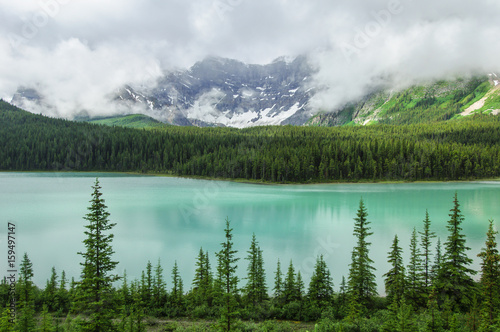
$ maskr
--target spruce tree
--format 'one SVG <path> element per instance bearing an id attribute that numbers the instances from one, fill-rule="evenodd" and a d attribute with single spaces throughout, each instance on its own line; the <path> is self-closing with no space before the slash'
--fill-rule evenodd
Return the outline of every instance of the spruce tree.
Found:
<path id="1" fill-rule="evenodd" d="M 292 260 L 290 260 L 290 262 L 288 270 L 284 281 L 283 292 L 283 300 L 285 303 L 289 303 L 297 299 L 296 292 L 296 276 L 295 271 Z"/>
<path id="2" fill-rule="evenodd" d="M 439 274 L 440 268 L 441 270 L 442 260 L 442 255 L 441 242 L 440 238 L 438 238 L 436 246 L 435 255 L 433 264 L 431 268 L 431 275 L 430 273 L 431 279 L 431 283 L 434 287 L 437 282 L 437 278 Z M 437 292 L 436 289 L 435 292 Z"/>
<path id="3" fill-rule="evenodd" d="M 133 280 L 131 284 L 130 290 L 131 290 L 132 303 L 130 311 L 128 326 L 129 331 L 140 332 L 145 331 L 145 325 L 143 322 L 145 314 L 144 313 L 144 308 L 146 304 L 143 300 L 143 293 L 141 289 L 142 287 L 137 280 Z"/>
<path id="4" fill-rule="evenodd" d="M 248 303 L 254 306 L 258 303 L 261 303 L 264 299 L 267 292 L 265 284 L 265 272 L 263 267 L 262 252 L 257 242 L 255 234 L 253 234 L 251 243 L 249 251 L 247 251 L 248 255 L 245 259 L 248 260 L 247 275 L 247 283 L 244 290 Z"/>
<path id="5" fill-rule="evenodd" d="M 15 326 L 12 321 L 11 309 L 7 307 L 1 309 L 0 322 L 0 331 L 5 332 L 15 332 L 14 328 Z"/>
<path id="6" fill-rule="evenodd" d="M 82 322 L 83 331 L 114 331 L 112 319 L 113 308 L 111 304 L 112 283 L 120 278 L 112 273 L 118 263 L 112 260 L 112 256 L 114 252 L 111 245 L 114 235 L 108 232 L 117 224 L 108 221 L 109 214 L 103 198 L 102 199 L 101 187 L 97 178 L 93 187 L 92 198 L 90 202 L 89 213 L 83 218 L 89 222 L 85 227 L 85 231 L 86 239 L 83 241 L 86 251 L 77 253 L 84 258 L 82 273 L 82 279 L 78 284 L 79 303 L 82 307 L 83 311 L 90 314 L 89 320 Z"/>
<path id="7" fill-rule="evenodd" d="M 47 306 L 47 310 L 50 312 L 54 312 L 57 306 L 57 290 L 58 292 L 57 285 L 57 276 L 56 272 L 55 267 L 52 267 L 51 276 L 49 280 L 48 279 L 45 288 L 42 293 L 42 297 L 44 302 Z"/>
<path id="8" fill-rule="evenodd" d="M 282 296 L 283 290 L 283 278 L 281 268 L 280 260 L 278 259 L 277 263 L 277 267 L 274 280 L 275 280 L 273 289 L 274 295 L 275 300 L 280 301 Z"/>
<path id="9" fill-rule="evenodd" d="M 155 268 L 155 274 L 153 282 L 152 296 L 153 308 L 159 309 L 163 307 L 166 301 L 166 295 L 167 297 L 166 288 L 166 284 L 164 280 L 163 273 L 163 269 L 161 265 L 160 259 L 159 258 L 157 264 Z"/>
<path id="10" fill-rule="evenodd" d="M 386 294 L 387 302 L 391 304 L 394 303 L 399 303 L 405 291 L 405 268 L 403 262 L 402 253 L 402 249 L 399 245 L 399 241 L 397 235 L 395 235 L 392 246 L 391 245 L 391 250 L 388 254 L 388 261 L 391 265 L 391 269 L 384 275 L 385 279 L 385 290 Z"/>
<path id="11" fill-rule="evenodd" d="M 303 299 L 305 288 L 304 282 L 300 271 L 297 271 L 296 278 L 296 283 L 295 281 L 297 299 L 300 301 Z"/>
<path id="12" fill-rule="evenodd" d="M 468 258 L 465 252 L 471 249 L 465 245 L 466 241 L 465 235 L 462 232 L 461 224 L 463 223 L 464 219 L 460 209 L 457 193 L 455 193 L 453 207 L 450 211 L 450 219 L 447 226 L 449 233 L 447 240 L 444 245 L 445 251 L 438 277 L 437 287 L 442 300 L 447 298 L 459 308 L 464 311 L 470 306 L 475 290 L 475 284 L 471 277 L 476 272 L 467 267 L 472 263 L 472 259 Z"/>
<path id="13" fill-rule="evenodd" d="M 18 284 L 16 291 L 18 298 L 16 322 L 16 330 L 22 332 L 30 332 L 34 330 L 36 324 L 34 316 L 35 316 L 34 289 L 35 287 L 32 281 L 34 275 L 33 270 L 33 265 L 28 256 L 25 252 L 21 263 Z"/>
<path id="14" fill-rule="evenodd" d="M 175 305 L 180 309 L 182 309 L 183 303 L 183 283 L 179 273 L 177 262 L 175 260 L 174 265 L 172 271 L 172 283 L 171 298 L 171 302 Z"/>
<path id="15" fill-rule="evenodd" d="M 489 220 L 489 224 L 485 246 L 478 255 L 481 259 L 481 276 L 480 283 L 483 301 L 482 303 L 481 314 L 482 321 L 481 326 L 481 331 L 493 331 L 493 327 L 500 311 L 500 255 L 497 247 L 496 236 L 499 233 L 494 228 L 493 220 Z"/>
<path id="16" fill-rule="evenodd" d="M 411 237 L 410 242 L 410 256 L 409 263 L 407 267 L 406 286 L 405 292 L 407 303 L 416 309 L 420 307 L 425 305 L 425 296 L 423 292 L 424 288 L 422 263 L 420 251 L 417 242 L 417 233 L 414 227 Z"/>
<path id="17" fill-rule="evenodd" d="M 146 275 L 145 294 L 144 302 L 146 306 L 151 307 L 152 305 L 152 294 L 153 282 L 152 265 L 150 261 L 148 260 L 146 268 Z"/>
<path id="18" fill-rule="evenodd" d="M 363 201 L 361 198 L 359 207 L 355 221 L 353 234 L 357 239 L 357 243 L 352 252 L 352 259 L 350 266 L 348 280 L 349 298 L 357 303 L 351 308 L 365 308 L 371 304 L 373 297 L 377 295 L 375 276 L 374 272 L 373 261 L 369 256 L 369 247 L 371 243 L 367 241 L 368 237 L 373 234 L 370 230 L 370 223 L 367 219 L 368 214 Z"/>
<path id="19" fill-rule="evenodd" d="M 425 219 L 423 221 L 424 225 L 423 227 L 423 231 L 418 233 L 421 235 L 421 247 L 422 249 L 421 253 L 422 257 L 423 279 L 423 283 L 425 290 L 425 295 L 429 294 L 431 283 L 431 258 L 432 254 L 431 251 L 432 239 L 436 237 L 435 232 L 431 231 L 430 227 L 431 223 L 427 209 L 426 211 Z"/>
<path id="20" fill-rule="evenodd" d="M 443 331 L 443 323 L 441 318 L 441 314 L 439 310 L 436 290 L 435 286 L 432 286 L 429 293 L 428 297 L 427 308 L 427 312 L 429 317 L 426 326 L 426 331 L 433 332 L 439 332 Z"/>
<path id="21" fill-rule="evenodd" d="M 55 331 L 55 327 L 54 320 L 52 316 L 49 312 L 47 305 L 43 305 L 43 308 L 41 314 L 41 318 L 40 327 L 38 328 L 38 332 L 53 332 Z"/>
<path id="22" fill-rule="evenodd" d="M 323 308 L 331 304 L 332 299 L 333 295 L 333 284 L 331 275 L 329 270 L 323 258 L 323 255 L 320 255 L 317 259 L 311 280 L 309 286 L 308 293 L 308 297 L 311 302 L 320 308 Z"/>
<path id="23" fill-rule="evenodd" d="M 347 309 L 347 304 L 348 306 L 347 299 L 347 292 L 348 290 L 346 281 L 345 276 L 342 276 L 342 279 L 339 288 L 338 301 L 339 311 L 342 317 L 346 315 Z"/>
<path id="24" fill-rule="evenodd" d="M 225 237 L 225 241 L 221 243 L 222 249 L 216 254 L 218 259 L 218 264 L 217 269 L 219 278 L 218 282 L 222 291 L 221 297 L 219 299 L 219 303 L 221 306 L 221 310 L 220 325 L 223 331 L 231 331 L 233 322 L 238 314 L 236 296 L 238 293 L 238 278 L 236 274 L 237 267 L 236 262 L 240 259 L 235 257 L 237 251 L 233 249 L 232 230 L 229 219 L 226 219 Z"/>
<path id="25" fill-rule="evenodd" d="M 267 288 L 266 279 L 266 275 L 264 267 L 263 254 L 263 253 L 259 246 L 259 248 L 257 258 L 257 276 L 256 280 L 257 294 L 256 292 L 257 300 L 260 304 L 261 303 L 269 298 Z"/>
<path id="26" fill-rule="evenodd" d="M 69 296 L 67 288 L 66 290 L 67 284 L 66 274 L 64 270 L 62 270 L 59 284 L 59 288 L 57 294 L 57 309 L 59 314 L 63 313 L 67 313 L 69 309 Z"/>

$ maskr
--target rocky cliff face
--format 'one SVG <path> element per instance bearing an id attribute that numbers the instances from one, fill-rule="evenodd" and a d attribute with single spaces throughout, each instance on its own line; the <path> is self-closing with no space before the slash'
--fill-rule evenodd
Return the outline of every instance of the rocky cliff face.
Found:
<path id="1" fill-rule="evenodd" d="M 188 70 L 167 73 L 152 90 L 139 92 L 130 88 L 122 89 L 116 99 L 123 102 L 142 103 L 152 109 L 162 110 L 161 114 L 167 122 L 183 125 L 247 127 L 259 125 L 304 124 L 312 115 L 308 108 L 308 103 L 314 92 L 314 88 L 307 86 L 313 73 L 305 57 L 299 57 L 290 62 L 280 58 L 267 65 L 250 65 L 234 60 L 212 57 L 195 64 Z"/>

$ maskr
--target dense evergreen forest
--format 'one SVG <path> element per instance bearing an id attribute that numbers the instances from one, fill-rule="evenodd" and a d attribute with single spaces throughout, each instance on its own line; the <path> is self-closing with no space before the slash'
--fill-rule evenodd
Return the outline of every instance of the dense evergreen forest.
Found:
<path id="1" fill-rule="evenodd" d="M 499 331 L 500 324 L 500 256 L 496 239 L 498 233 L 492 220 L 485 229 L 485 244 L 479 253 L 470 253 L 461 226 L 465 221 L 461 211 L 457 193 L 453 198 L 447 224 L 448 234 L 447 239 L 436 239 L 430 215 L 426 212 L 420 230 L 414 229 L 408 248 L 403 249 L 396 235 L 386 257 L 391 267 L 384 275 L 386 297 L 380 297 L 376 292 L 375 269 L 370 254 L 370 224 L 368 210 L 361 199 L 353 225 L 353 235 L 356 240 L 347 277 L 342 277 L 341 285 L 334 285 L 332 274 L 323 256 L 318 256 L 310 280 L 304 280 L 292 261 L 282 266 L 278 258 L 276 271 L 264 271 L 264 254 L 254 233 L 248 252 L 242 253 L 235 250 L 231 224 L 228 218 L 221 236 L 220 251 L 215 253 L 216 261 L 213 271 L 209 253 L 200 248 L 198 256 L 193 258 L 192 265 L 195 272 L 193 280 L 185 284 L 179 272 L 177 262 L 172 266 L 170 282 L 166 281 L 164 270 L 159 260 L 155 265 L 148 261 L 140 279 L 129 280 L 126 275 L 117 275 L 114 270 L 118 262 L 114 260 L 112 224 L 99 182 L 96 178 L 85 220 L 85 239 L 80 253 L 81 275 L 69 281 L 63 269 L 59 276 L 55 267 L 44 288 L 39 287 L 31 281 L 36 272 L 26 252 L 19 265 L 19 274 L 15 282 L 4 277 L 0 285 L 0 304 L 3 309 L 0 318 L 0 331 L 271 331 L 301 331 L 299 321 L 313 322 L 309 326 L 316 331 Z M 472 261 L 469 254 L 480 256 L 481 271 L 473 271 L 469 266 Z M 237 269 L 246 269 L 246 276 L 242 281 L 238 279 Z M 266 285 L 266 275 L 272 273 L 274 277 L 273 285 Z M 403 262 L 402 250 L 409 250 L 409 262 Z M 471 278 L 478 273 L 478 282 Z"/>
<path id="2" fill-rule="evenodd" d="M 381 125 L 327 128 L 283 126 L 259 127 L 243 129 L 223 128 L 170 127 L 153 129 L 134 129 L 118 127 L 110 127 L 50 118 L 26 112 L 0 100 L 0 171 L 120 171 L 236 179 L 281 183 L 355 181 L 402 180 L 448 180 L 489 178 L 500 176 L 500 118 L 496 116 L 480 115 L 450 121 L 413 125 Z"/>

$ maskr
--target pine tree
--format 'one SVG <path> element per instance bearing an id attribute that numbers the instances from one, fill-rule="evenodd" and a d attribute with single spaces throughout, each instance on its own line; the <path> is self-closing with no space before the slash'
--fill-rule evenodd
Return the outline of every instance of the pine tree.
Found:
<path id="1" fill-rule="evenodd" d="M 438 282 L 437 287 L 440 293 L 442 299 L 449 298 L 451 302 L 458 306 L 461 310 L 465 310 L 470 306 L 472 298 L 475 292 L 475 287 L 474 282 L 470 276 L 476 273 L 468 267 L 473 261 L 467 257 L 466 251 L 471 249 L 465 245 L 466 239 L 462 232 L 461 224 L 464 220 L 460 207 L 456 193 L 453 200 L 454 206 L 450 211 L 450 219 L 447 226 L 449 233 L 445 246 L 445 252 L 443 256 L 443 260 L 438 278 Z"/>
<path id="2" fill-rule="evenodd" d="M 247 283 L 244 290 L 247 300 L 250 304 L 254 306 L 258 303 L 261 303 L 264 299 L 267 292 L 265 285 L 265 274 L 263 266 L 262 256 L 262 252 L 257 242 L 255 234 L 253 234 L 251 243 L 249 251 L 247 251 L 248 255 L 245 259 L 249 261 L 247 269 Z"/>
<path id="3" fill-rule="evenodd" d="M 481 311 L 481 316 L 482 320 L 481 327 L 481 331 L 493 331 L 493 326 L 498 315 L 500 306 L 500 255 L 497 247 L 496 236 L 499 232 L 494 229 L 494 224 L 493 220 L 489 220 L 489 224 L 485 246 L 478 255 L 481 259 L 481 276 L 480 283 L 482 292 L 483 300 Z"/>
<path id="4" fill-rule="evenodd" d="M 16 291 L 19 298 L 17 308 L 18 312 L 16 318 L 16 330 L 22 332 L 30 332 L 34 330 L 36 322 L 34 318 L 35 314 L 34 291 L 35 286 L 33 284 L 32 279 L 34 275 L 32 262 L 30 260 L 26 252 L 24 255 L 20 267 L 20 274 L 18 282 L 18 287 Z"/>
<path id="5" fill-rule="evenodd" d="M 391 245 L 391 250 L 388 254 L 388 261 L 391 265 L 391 269 L 384 275 L 385 279 L 385 290 L 388 303 L 399 303 L 399 302 L 405 291 L 405 268 L 403 263 L 402 254 L 402 249 L 399 245 L 399 241 L 397 235 L 395 235 L 392 246 Z"/>
<path id="6" fill-rule="evenodd" d="M 67 285 L 67 283 L 66 274 L 64 270 L 62 270 L 60 280 L 59 288 L 57 294 L 57 307 L 59 314 L 63 313 L 67 313 L 69 309 L 69 299 L 68 290 L 66 289 Z"/>
<path id="7" fill-rule="evenodd" d="M 54 312 L 56 308 L 57 304 L 57 298 L 56 300 L 57 294 L 57 276 L 56 272 L 55 267 L 52 267 L 51 274 L 51 276 L 49 280 L 47 280 L 46 286 L 42 293 L 43 300 L 44 302 L 47 306 L 47 310 L 51 312 Z"/>
<path id="8" fill-rule="evenodd" d="M 440 268 L 441 270 L 442 260 L 442 256 L 441 243 L 440 238 L 438 238 L 436 246 L 435 256 L 434 258 L 434 262 L 431 268 L 431 275 L 430 273 L 431 279 L 431 283 L 434 287 L 437 280 L 437 278 L 439 274 Z"/>
<path id="9" fill-rule="evenodd" d="M 289 266 L 284 282 L 283 293 L 283 299 L 284 303 L 289 303 L 293 301 L 297 298 L 296 294 L 296 290 L 295 277 L 296 279 L 295 271 L 292 260 L 291 259 Z"/>
<path id="10" fill-rule="evenodd" d="M 347 310 L 347 304 L 348 306 L 347 299 L 347 292 L 348 290 L 346 281 L 345 276 L 342 276 L 342 278 L 339 289 L 338 299 L 339 311 L 342 317 L 346 314 Z"/>
<path id="11" fill-rule="evenodd" d="M 283 290 L 283 279 L 282 275 L 281 268 L 280 260 L 278 259 L 276 272 L 275 273 L 275 277 L 274 279 L 275 281 L 273 290 L 274 294 L 274 298 L 279 301 L 280 301 L 282 296 Z"/>
<path id="12" fill-rule="evenodd" d="M 305 288 L 304 282 L 302 278 L 301 273 L 299 270 L 296 275 L 296 283 L 295 281 L 297 298 L 300 302 L 303 299 Z"/>
<path id="13" fill-rule="evenodd" d="M 120 278 L 116 275 L 111 274 L 118 263 L 111 258 L 114 252 L 111 245 L 114 235 L 107 233 L 117 224 L 108 222 L 109 213 L 106 211 L 107 207 L 100 191 L 102 189 L 97 178 L 93 187 L 92 198 L 90 202 L 89 213 L 83 218 L 89 222 L 85 227 L 86 229 L 85 234 L 87 237 L 83 242 L 87 251 L 78 253 L 84 258 L 82 274 L 82 280 L 78 283 L 79 297 L 79 302 L 85 312 L 91 313 L 89 320 L 82 323 L 83 331 L 110 331 L 114 330 L 112 319 L 112 310 L 110 298 L 112 289 L 112 283 Z"/>
<path id="14" fill-rule="evenodd" d="M 2 310 L 2 313 L 0 317 L 0 331 L 5 332 L 15 332 L 14 328 L 15 326 L 12 320 L 11 309 L 7 307 Z"/>
<path id="15" fill-rule="evenodd" d="M 127 273 L 125 269 L 122 279 L 122 285 L 119 291 L 121 300 L 124 305 L 128 305 L 131 304 L 132 301 L 131 296 L 131 291 L 129 287 L 127 275 Z"/>
<path id="16" fill-rule="evenodd" d="M 129 317 L 128 328 L 131 331 L 137 332 L 141 332 L 145 331 L 145 326 L 143 322 L 144 318 L 144 311 L 145 303 L 143 300 L 143 296 L 142 287 L 137 280 L 132 281 L 130 289 L 131 293 L 132 303 Z"/>
<path id="17" fill-rule="evenodd" d="M 317 259 L 311 280 L 309 286 L 308 293 L 308 297 L 310 301 L 311 301 L 320 308 L 326 307 L 331 304 L 333 293 L 333 284 L 331 275 L 329 270 L 323 258 L 323 255 L 320 255 Z"/>
<path id="18" fill-rule="evenodd" d="M 374 296 L 377 295 L 376 285 L 374 272 L 375 268 L 372 266 L 373 262 L 369 257 L 369 246 L 372 244 L 366 240 L 372 233 L 369 226 L 370 222 L 366 219 L 368 215 L 362 199 L 361 199 L 355 222 L 353 234 L 357 239 L 357 243 L 352 252 L 352 260 L 350 266 L 348 279 L 349 295 L 352 300 L 356 301 L 356 305 L 352 306 L 354 308 L 365 308 L 371 303 Z"/>
<path id="19" fill-rule="evenodd" d="M 417 233 L 414 227 L 411 237 L 410 244 L 410 258 L 409 263 L 407 267 L 406 286 L 405 291 L 407 302 L 411 306 L 416 309 L 424 305 L 425 300 L 423 291 L 424 285 L 422 278 L 423 274 L 422 266 L 421 255 L 417 242 Z"/>
<path id="20" fill-rule="evenodd" d="M 232 234 L 232 230 L 229 219 L 226 219 L 225 237 L 225 241 L 221 243 L 222 249 L 216 254 L 218 259 L 218 264 L 217 268 L 220 279 L 217 281 L 221 284 L 222 293 L 220 298 L 221 312 L 220 325 L 223 331 L 231 331 L 233 321 L 238 314 L 236 296 L 238 293 L 238 279 L 236 272 L 237 267 L 236 262 L 240 259 L 235 257 L 237 251 L 233 249 Z"/>
<path id="21" fill-rule="evenodd" d="M 159 309 L 164 306 L 167 294 L 166 291 L 166 284 L 164 280 L 163 273 L 163 269 L 161 265 L 160 259 L 159 258 L 157 264 L 155 268 L 155 274 L 153 282 L 152 295 L 153 308 Z"/>
<path id="22" fill-rule="evenodd" d="M 178 306 L 178 307 L 182 307 L 183 305 L 183 283 L 179 273 L 178 268 L 177 261 L 175 261 L 174 264 L 172 271 L 172 288 L 171 295 L 172 303 Z"/>
<path id="23" fill-rule="evenodd" d="M 421 253 L 422 257 L 423 275 L 423 279 L 425 291 L 425 295 L 428 295 L 429 293 L 432 278 L 431 277 L 431 249 L 432 239 L 436 237 L 435 232 L 430 230 L 431 222 L 427 209 L 424 221 L 423 219 L 424 226 L 423 231 L 418 233 L 421 235 L 421 246 L 422 250 Z"/>
<path id="24" fill-rule="evenodd" d="M 396 318 L 395 331 L 400 332 L 408 332 L 415 331 L 414 327 L 412 306 L 406 303 L 405 297 L 403 296 L 396 310 Z"/>
<path id="25" fill-rule="evenodd" d="M 54 320 L 52 316 L 50 314 L 47 305 L 44 305 L 43 308 L 41 315 L 41 321 L 40 326 L 38 329 L 39 332 L 51 332 L 55 331 Z"/>
<path id="26" fill-rule="evenodd" d="M 152 265 L 150 261 L 148 260 L 146 268 L 146 280 L 145 289 L 144 296 L 145 294 L 144 302 L 146 306 L 150 307 L 152 306 L 152 302 L 153 282 Z"/>
<path id="27" fill-rule="evenodd" d="M 441 318 L 441 314 L 439 310 L 437 298 L 437 294 L 435 286 L 432 286 L 429 293 L 427 305 L 427 310 L 429 317 L 426 328 L 426 331 L 431 332 L 439 332 L 443 330 L 443 323 Z"/>
<path id="28" fill-rule="evenodd" d="M 213 285 L 213 279 L 210 265 L 208 252 L 204 252 L 201 247 L 195 264 L 196 265 L 195 274 L 192 283 L 193 287 L 192 291 L 194 299 L 193 300 L 195 305 L 199 305 L 206 304 L 210 306 L 212 301 Z"/>
<path id="29" fill-rule="evenodd" d="M 256 292 L 257 300 L 260 304 L 261 303 L 269 298 L 267 290 L 266 277 L 265 269 L 264 268 L 263 253 L 259 246 L 259 248 L 257 258 L 257 276 L 256 280 L 257 294 Z"/>

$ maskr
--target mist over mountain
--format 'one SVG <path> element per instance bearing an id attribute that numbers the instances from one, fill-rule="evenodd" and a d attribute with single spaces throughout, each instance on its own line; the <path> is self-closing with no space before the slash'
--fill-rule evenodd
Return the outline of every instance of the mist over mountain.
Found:
<path id="1" fill-rule="evenodd" d="M 140 113 L 149 115 L 164 122 L 179 125 L 244 127 L 260 125 L 303 124 L 315 113 L 308 105 L 316 90 L 309 85 L 314 71 L 304 55 L 293 59 L 281 57 L 266 65 L 248 64 L 235 60 L 216 57 L 209 57 L 196 63 L 190 69 L 170 71 L 161 76 L 153 87 L 138 86 L 131 83 L 108 95 L 108 103 L 121 114 Z M 45 98 L 34 88 L 20 87 L 12 99 L 14 105 L 36 112 L 39 109 L 52 110 L 57 107 L 46 103 Z M 77 118 L 91 115 L 82 110 L 75 110 L 74 113 Z"/>
<path id="2" fill-rule="evenodd" d="M 84 109 L 73 109 L 71 119 L 84 120 L 104 116 L 113 116 L 131 114 L 144 114 L 164 123 L 185 126 L 224 126 L 240 128 L 263 125 L 340 125 L 352 122 L 358 124 L 401 121 L 401 112 L 406 122 L 418 122 L 434 120 L 445 120 L 459 114 L 470 115 L 469 107 L 484 98 L 482 105 L 473 109 L 497 114 L 499 108 L 494 100 L 498 94 L 499 80 L 495 73 L 479 75 L 467 75 L 437 80 L 410 81 L 402 85 L 403 78 L 383 77 L 347 94 L 342 94 L 333 86 L 321 85 L 317 78 L 318 70 L 305 55 L 293 58 L 280 57 L 266 65 L 248 64 L 236 60 L 212 56 L 196 63 L 189 68 L 166 71 L 152 84 L 148 85 L 131 82 L 113 91 L 102 91 L 109 112 L 97 113 Z M 58 104 L 54 105 L 34 87 L 19 87 L 12 99 L 12 104 L 36 113 L 51 113 L 58 116 Z M 325 94 L 338 100 L 324 101 Z M 421 113 L 425 107 L 426 116 L 422 118 Z"/>

